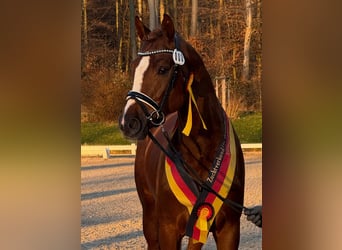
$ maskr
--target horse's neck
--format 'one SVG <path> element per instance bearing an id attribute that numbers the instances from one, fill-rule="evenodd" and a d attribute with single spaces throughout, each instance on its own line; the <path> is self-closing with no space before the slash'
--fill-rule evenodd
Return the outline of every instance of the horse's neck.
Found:
<path id="1" fill-rule="evenodd" d="M 179 138 L 181 141 L 180 146 L 180 150 L 183 156 L 186 160 L 191 161 L 196 165 L 196 164 L 201 168 L 208 169 L 215 158 L 216 151 L 223 137 L 225 128 L 224 125 L 224 112 L 217 98 L 211 82 L 210 77 L 204 77 L 205 81 L 197 82 L 197 86 L 206 87 L 209 91 L 204 92 L 207 94 L 200 96 L 195 96 L 199 111 L 207 128 L 205 130 L 197 110 L 194 104 L 192 104 L 192 127 L 189 137 L 180 132 L 183 129 L 188 118 L 188 104 L 179 112 L 180 124 Z M 194 93 L 199 91 L 197 90 L 194 89 Z"/>

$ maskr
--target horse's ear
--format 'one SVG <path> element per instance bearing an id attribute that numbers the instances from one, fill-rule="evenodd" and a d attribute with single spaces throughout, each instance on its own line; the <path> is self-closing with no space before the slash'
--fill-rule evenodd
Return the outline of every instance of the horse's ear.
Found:
<path id="1" fill-rule="evenodd" d="M 161 26 L 162 30 L 163 30 L 169 39 L 169 40 L 173 40 L 174 38 L 175 30 L 173 22 L 171 18 L 166 14 L 164 14 L 163 20 L 161 24 Z"/>
<path id="2" fill-rule="evenodd" d="M 136 16 L 135 19 L 135 24 L 138 35 L 141 40 L 142 40 L 146 39 L 148 34 L 151 32 L 150 29 L 145 26 L 138 16 Z"/>

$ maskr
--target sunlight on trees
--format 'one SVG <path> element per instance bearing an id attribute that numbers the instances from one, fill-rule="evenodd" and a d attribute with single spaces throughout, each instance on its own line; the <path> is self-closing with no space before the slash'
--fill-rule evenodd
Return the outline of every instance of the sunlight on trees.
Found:
<path id="1" fill-rule="evenodd" d="M 125 1 L 121 0 L 112 1 L 82 0 L 82 15 L 81 32 L 82 36 L 81 79 L 82 107 L 92 115 L 87 116 L 96 121 L 116 121 L 125 100 L 125 96 L 131 85 L 129 75 L 130 63 L 139 48 L 139 42 L 135 36 L 135 28 L 131 29 L 133 24 L 132 19 L 136 15 L 140 16 L 145 24 L 159 27 L 160 15 L 167 12 L 174 20 L 176 29 L 185 39 L 189 41 L 202 57 L 214 83 L 217 82 L 219 88 L 229 88 L 229 94 L 223 98 L 221 93 L 221 101 L 225 98 L 226 111 L 237 115 L 242 111 L 261 111 L 261 86 L 262 58 L 261 49 L 262 23 L 261 0 L 206 1 L 174 0 L 150 0 L 146 1 L 136 0 Z"/>

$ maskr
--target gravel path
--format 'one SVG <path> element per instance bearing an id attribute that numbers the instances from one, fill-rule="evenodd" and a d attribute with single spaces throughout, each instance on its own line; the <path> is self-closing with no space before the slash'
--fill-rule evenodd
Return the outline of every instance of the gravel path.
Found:
<path id="1" fill-rule="evenodd" d="M 100 158 L 81 158 L 81 249 L 147 249 L 142 230 L 142 221 L 141 206 L 136 192 L 133 174 L 134 157 L 119 157 L 105 160 Z M 246 171 L 245 206 L 249 207 L 262 203 L 262 155 L 259 151 L 250 153 L 245 153 Z M 262 230 L 246 220 L 242 214 L 241 223 L 240 249 L 262 249 L 261 245 L 262 241 Z M 216 249 L 212 235 L 210 233 L 208 241 L 202 249 Z M 186 239 L 183 239 L 184 243 L 182 249 L 186 249 L 185 245 Z"/>

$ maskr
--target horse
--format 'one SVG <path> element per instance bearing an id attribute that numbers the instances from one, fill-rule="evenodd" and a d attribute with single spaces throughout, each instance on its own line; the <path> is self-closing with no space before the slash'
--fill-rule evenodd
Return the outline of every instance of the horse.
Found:
<path id="1" fill-rule="evenodd" d="M 240 219 L 243 208 L 245 171 L 243 154 L 239 140 L 234 128 L 227 129 L 227 122 L 230 123 L 217 97 L 209 74 L 200 56 L 193 47 L 176 32 L 172 19 L 165 13 L 160 27 L 152 31 L 143 24 L 139 17 L 135 17 L 135 25 L 138 36 L 141 40 L 140 51 L 132 63 L 133 88 L 127 95 L 127 100 L 119 120 L 119 126 L 125 137 L 137 140 L 137 145 L 134 174 L 136 186 L 143 212 L 143 231 L 149 250 L 160 249 L 172 250 L 181 248 L 182 238 L 187 234 L 188 230 L 204 228 L 204 239 L 210 231 L 213 235 L 217 249 L 238 249 L 240 237 Z M 236 159 L 230 161 L 234 172 L 228 181 L 230 186 L 228 193 L 223 197 L 205 184 L 219 171 L 213 168 L 213 162 L 221 161 L 218 156 L 218 148 L 222 147 L 221 143 L 223 137 L 229 137 L 232 141 L 230 157 Z M 175 162 L 179 170 L 178 176 L 186 176 L 182 183 L 188 186 L 188 190 L 192 190 L 194 202 L 190 208 L 183 204 L 173 191 L 175 183 L 171 184 L 169 180 L 170 171 L 164 166 L 169 158 Z M 219 197 L 222 203 L 218 211 L 214 211 L 213 206 L 205 202 L 200 204 L 195 203 L 201 193 L 205 191 L 215 199 Z M 201 249 L 206 242 L 189 237 L 188 249 Z M 222 151 L 226 155 L 229 148 Z M 194 223 L 189 226 L 191 219 Z"/>

